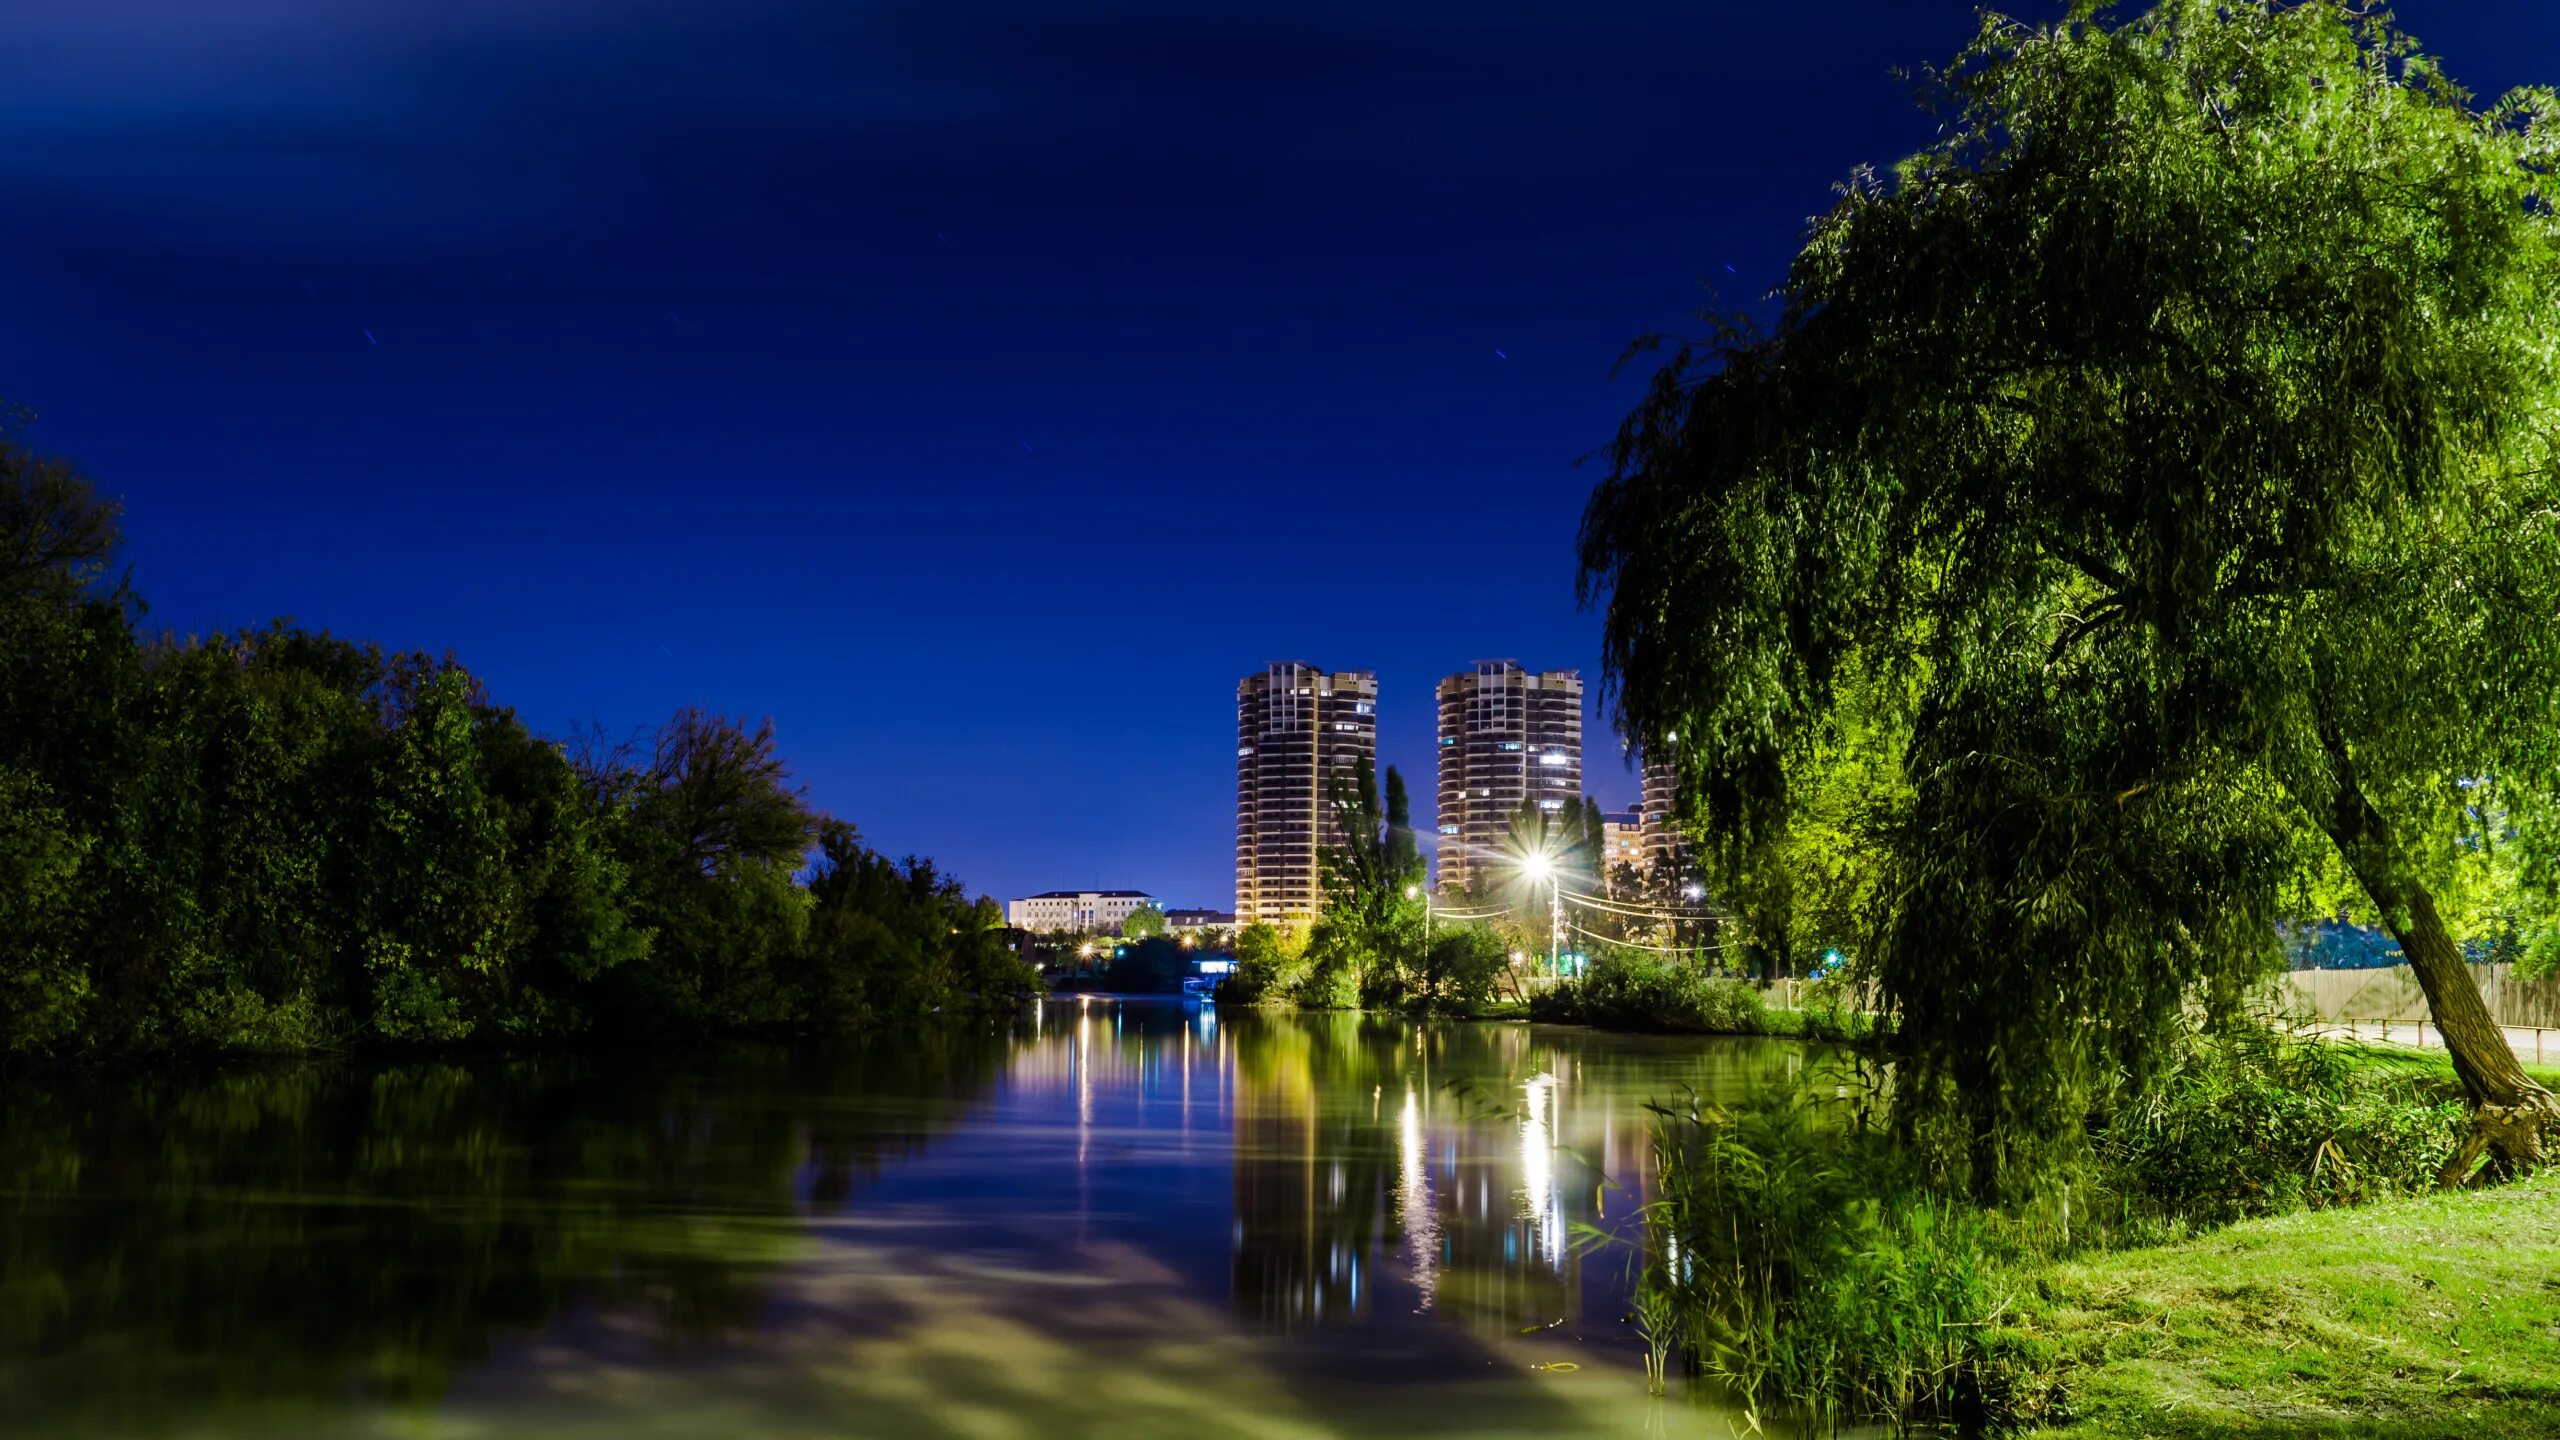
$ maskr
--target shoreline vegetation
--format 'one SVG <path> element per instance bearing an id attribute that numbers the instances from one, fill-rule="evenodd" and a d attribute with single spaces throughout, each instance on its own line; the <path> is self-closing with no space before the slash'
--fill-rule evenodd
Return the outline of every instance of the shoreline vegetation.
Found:
<path id="1" fill-rule="evenodd" d="M 1765 303 L 1675 342 L 1617 435 L 1580 530 L 1580 594 L 1604 610 L 1604 666 L 1623 735 L 1674 778 L 1674 817 L 1731 929 L 1717 951 L 1801 960 L 1824 944 L 1888 1024 L 1754 1104 L 1659 1109 L 1634 1311 L 1656 1371 L 1703 1377 L 1801 1434 L 1852 1424 L 2117 1436 L 2550 1434 L 2560 1290 L 2549 1278 L 2560 1102 L 2496 1024 L 2466 954 L 2549 974 L 2560 957 L 2560 435 L 2560 362 L 2548 321 L 2560 307 L 2560 92 L 2537 86 L 2475 99 L 2381 9 L 2340 0 L 2162 0 L 2142 8 L 2082 4 L 2041 25 L 1986 12 L 1969 45 L 1918 85 L 1934 135 L 1915 155 L 1850 174 Z M 2368 924 L 2407 960 L 2446 1054 L 2427 1061 L 2291 1036 L 2256 1011 L 2289 926 Z M 1549 1005 L 1618 1024 L 1654 1008 L 1737 1028 L 1758 1023 L 1739 996 L 1628 969 Z"/>
<path id="2" fill-rule="evenodd" d="M 1002 940 L 1002 911 L 919 857 L 895 859 L 868 848 L 852 825 L 811 809 L 779 753 L 773 728 L 689 709 L 629 738 L 540 736 L 451 657 L 396 653 L 277 622 L 264 630 L 181 638 L 142 629 L 143 605 L 115 566 L 119 511 L 70 465 L 36 455 L 0 428 L 0 1066 L 227 1053 L 272 1054 L 835 1030 L 940 1009 L 1014 1005 L 1038 977 Z"/>

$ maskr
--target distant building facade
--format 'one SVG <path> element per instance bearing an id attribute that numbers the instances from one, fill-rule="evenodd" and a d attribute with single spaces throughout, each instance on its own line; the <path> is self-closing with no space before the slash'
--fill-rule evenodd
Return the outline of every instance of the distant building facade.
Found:
<path id="1" fill-rule="evenodd" d="M 1311 922 L 1322 907 L 1318 847 L 1341 844 L 1341 824 L 1331 802 L 1336 777 L 1347 786 L 1360 760 L 1375 762 L 1378 687 L 1374 671 L 1329 672 L 1299 661 L 1283 661 L 1241 679 L 1237 691 L 1237 762 L 1236 923 L 1248 925 L 1264 921 L 1296 927 Z"/>
<path id="2" fill-rule="evenodd" d="M 1014 928 L 1040 933 L 1118 933 L 1130 914 L 1141 907 L 1155 904 L 1148 893 L 1132 890 L 1088 890 L 1084 891 L 1052 891 L 1007 902 L 1007 921 Z"/>
<path id="3" fill-rule="evenodd" d="M 1177 935 L 1196 936 L 1208 931 L 1231 930 L 1236 927 L 1237 917 L 1234 912 L 1202 909 L 1174 909 L 1166 912 L 1168 930 Z"/>
<path id="4" fill-rule="evenodd" d="M 1648 864 L 1641 811 L 1604 814 L 1601 877 L 1604 892 L 1615 894 L 1617 873 L 1622 866 L 1631 868 L 1640 876 L 1644 874 Z"/>
<path id="5" fill-rule="evenodd" d="M 1642 855 L 1640 871 L 1661 868 L 1676 871 L 1687 869 L 1690 846 L 1679 824 L 1677 746 L 1677 733 L 1666 736 L 1662 746 L 1641 756 L 1640 771 L 1641 797 L 1637 814 L 1638 842 Z"/>
<path id="6" fill-rule="evenodd" d="M 1470 888 L 1488 877 L 1502 855 L 1512 814 L 1528 801 L 1553 817 L 1581 808 L 1583 683 L 1577 671 L 1526 672 L 1515 661 L 1480 661 L 1472 670 L 1450 675 L 1437 686 L 1438 721 L 1437 781 L 1438 881 L 1442 887 Z"/>

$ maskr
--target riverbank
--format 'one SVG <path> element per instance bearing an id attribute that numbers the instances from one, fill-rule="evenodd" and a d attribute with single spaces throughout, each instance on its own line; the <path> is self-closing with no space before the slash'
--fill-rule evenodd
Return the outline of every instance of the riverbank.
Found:
<path id="1" fill-rule="evenodd" d="M 2300 1436 L 2393 1440 L 2460 1435 L 2469 1440 L 2516 1440 L 2560 1434 L 2560 1176 L 2548 1173 L 2514 1185 L 2246 1221 L 2193 1240 L 2058 1263 L 2032 1276 L 1987 1344 L 2014 1416 L 2028 1433 L 2085 1440 Z"/>

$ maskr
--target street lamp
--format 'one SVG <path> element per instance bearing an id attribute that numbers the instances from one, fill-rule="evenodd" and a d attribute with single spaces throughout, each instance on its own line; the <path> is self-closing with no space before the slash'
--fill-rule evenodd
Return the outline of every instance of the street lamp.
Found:
<path id="1" fill-rule="evenodd" d="M 1409 884 L 1404 887 L 1405 898 L 1412 899 L 1418 898 L 1422 901 L 1425 913 L 1425 925 L 1424 938 L 1426 953 L 1430 943 L 1432 919 L 1432 906 L 1430 894 L 1426 888 L 1418 884 Z"/>
<path id="2" fill-rule="evenodd" d="M 1560 876 L 1549 857 L 1543 852 L 1533 852 L 1522 860 L 1522 874 L 1533 886 L 1543 880 L 1549 885 L 1551 898 L 1551 929 L 1550 974 L 1556 973 L 1560 967 L 1562 925 L 1560 891 Z"/>

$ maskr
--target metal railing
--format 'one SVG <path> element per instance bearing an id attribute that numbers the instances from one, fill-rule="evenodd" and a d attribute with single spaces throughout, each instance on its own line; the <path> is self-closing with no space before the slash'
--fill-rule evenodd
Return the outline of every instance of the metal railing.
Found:
<path id="1" fill-rule="evenodd" d="M 2309 1027 L 2315 1032 L 2359 1040 L 2373 1040 L 2386 1045 L 2403 1045 L 2415 1048 L 2445 1048 L 2441 1034 L 2430 1021 L 2348 1018 L 2320 1023 Z M 2560 1060 L 2560 1029 L 2542 1026 L 2500 1025 L 2512 1051 L 2536 1064 L 2546 1063 L 2546 1056 Z"/>

